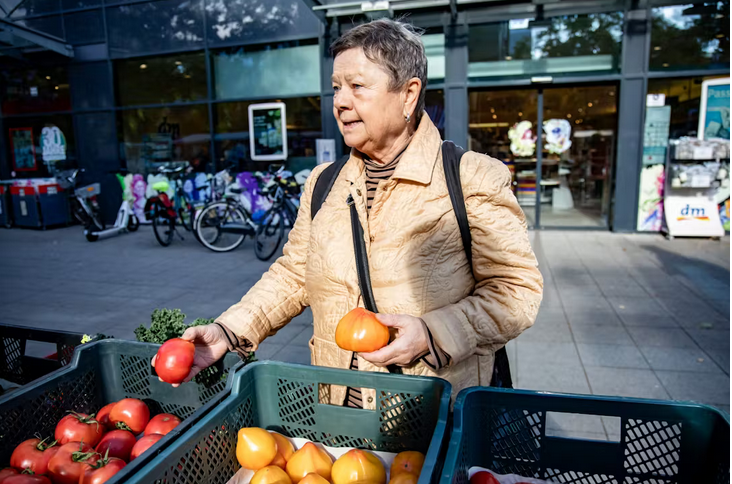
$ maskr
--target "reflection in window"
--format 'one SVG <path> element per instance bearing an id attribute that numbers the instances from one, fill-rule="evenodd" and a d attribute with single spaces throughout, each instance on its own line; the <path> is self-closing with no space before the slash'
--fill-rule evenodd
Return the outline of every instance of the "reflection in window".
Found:
<path id="1" fill-rule="evenodd" d="M 284 102 L 286 106 L 286 118 L 288 141 L 288 154 L 287 167 L 294 172 L 315 166 L 316 162 L 315 140 L 322 137 L 320 97 L 302 97 L 287 99 L 275 99 L 259 101 L 219 103 L 215 105 L 216 118 L 215 131 L 215 142 L 217 157 L 217 170 L 233 164 L 235 170 L 242 171 L 265 170 L 270 162 L 255 162 L 250 159 L 248 109 L 248 105 L 263 102 Z"/>
<path id="2" fill-rule="evenodd" d="M 670 139 L 676 139 L 683 136 L 697 137 L 699 113 L 701 101 L 702 82 L 719 76 L 709 77 L 679 78 L 673 79 L 648 79 L 648 94 L 665 94 L 665 105 L 671 106 Z"/>
<path id="3" fill-rule="evenodd" d="M 64 14 L 64 18 L 66 38 L 67 42 L 77 45 L 104 42 L 104 30 L 102 14 L 102 10 L 93 10 L 81 12 Z"/>
<path id="4" fill-rule="evenodd" d="M 155 171 L 157 163 L 175 161 L 188 161 L 196 171 L 205 171 L 210 160 L 210 142 L 208 112 L 206 105 L 124 110 L 120 112 L 120 125 L 121 151 L 127 169 L 135 173 L 150 173 Z"/>
<path id="5" fill-rule="evenodd" d="M 237 99 L 255 97 L 300 95 L 320 92 L 319 46 L 316 39 L 311 40 L 259 46 L 233 48 L 217 52 L 214 57 L 215 95 L 217 99 Z"/>
<path id="6" fill-rule="evenodd" d="M 471 26 L 469 33 L 469 77 L 523 76 L 539 74 L 560 75 L 564 73 L 593 72 L 610 72 L 618 70 L 621 47 L 623 17 L 621 12 L 609 13 L 574 15 L 538 21 L 523 19 L 485 25 Z"/>
<path id="7" fill-rule="evenodd" d="M 313 12 L 300 0 L 269 0 L 265 2 L 261 0 L 208 0 L 206 4 L 207 28 L 207 40 L 212 44 L 237 41 L 248 41 L 265 42 L 282 38 L 305 37 L 310 36 L 315 37 L 319 36 L 320 22 Z"/>
<path id="8" fill-rule="evenodd" d="M 59 11 L 60 7 L 60 0 L 24 0 L 12 14 L 12 18 L 18 18 L 28 16 L 50 13 Z M 14 5 L 21 2 L 12 2 L 12 5 Z"/>
<path id="9" fill-rule="evenodd" d="M 134 105 L 157 104 L 185 101 L 193 101 L 206 99 L 207 95 L 205 63 L 205 55 L 202 51 L 197 53 L 184 53 L 151 58 L 138 58 L 115 61 L 115 83 L 117 87 L 119 104 L 125 106 Z"/>
<path id="10" fill-rule="evenodd" d="M 10 139 L 10 129 L 19 129 L 28 128 L 32 129 L 34 150 L 35 149 L 36 170 L 30 171 L 17 171 L 15 175 L 22 178 L 29 177 L 45 177 L 50 176 L 53 169 L 62 170 L 77 167 L 76 152 L 72 119 L 70 114 L 8 118 L 3 120 L 6 139 Z M 66 160 L 43 162 L 43 147 L 41 143 L 42 130 L 46 127 L 58 127 L 66 140 Z M 14 154 L 9 142 L 7 147 L 3 147 L 6 151 L 9 166 L 13 167 Z"/>
<path id="11" fill-rule="evenodd" d="M 128 6 L 111 7 L 107 9 L 107 19 L 109 32 L 110 52 L 113 57 L 122 57 L 134 54 L 196 47 L 204 43 L 203 33 L 202 2 L 198 0 L 190 2 L 179 2 L 175 0 L 163 0 L 153 2 L 141 3 Z"/>
<path id="12" fill-rule="evenodd" d="M 445 36 L 443 32 L 438 34 L 426 34 L 421 37 L 424 46 L 428 64 L 428 81 L 445 79 Z"/>
<path id="13" fill-rule="evenodd" d="M 66 67 L 40 67 L 34 68 L 10 67 L 0 69 L 0 85 L 2 89 L 2 113 L 6 115 L 41 112 L 66 111 L 71 109 L 69 89 L 68 73 Z"/>
<path id="14" fill-rule="evenodd" d="M 45 33 L 52 35 L 56 37 L 63 38 L 64 33 L 62 23 L 62 18 L 59 14 L 54 16 L 42 17 L 27 19 L 16 20 L 15 23 Z"/>
<path id="15" fill-rule="evenodd" d="M 425 97 L 425 110 L 432 121 L 440 132 L 442 139 L 445 137 L 445 125 L 444 102 L 444 94 L 442 90 L 427 90 Z"/>
<path id="16" fill-rule="evenodd" d="M 729 68 L 729 44 L 730 6 L 729 1 L 701 4 L 688 4 L 653 9 L 650 66 L 652 70 L 708 68 Z"/>

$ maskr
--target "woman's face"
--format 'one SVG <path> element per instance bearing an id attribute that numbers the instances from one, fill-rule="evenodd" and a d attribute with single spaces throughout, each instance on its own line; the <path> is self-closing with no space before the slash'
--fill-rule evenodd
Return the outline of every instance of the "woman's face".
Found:
<path id="1" fill-rule="evenodd" d="M 402 138 L 408 139 L 408 126 L 405 120 L 405 114 L 413 115 L 414 103 L 408 94 L 411 90 L 389 91 L 390 77 L 380 66 L 370 61 L 359 47 L 342 52 L 335 58 L 332 80 L 334 92 L 334 114 L 346 144 L 378 160 L 389 155 L 395 145 Z"/>

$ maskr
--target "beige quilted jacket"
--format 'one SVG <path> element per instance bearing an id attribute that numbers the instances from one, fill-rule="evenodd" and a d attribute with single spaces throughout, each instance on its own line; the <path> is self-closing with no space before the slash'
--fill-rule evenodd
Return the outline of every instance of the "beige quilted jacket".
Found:
<path id="1" fill-rule="evenodd" d="M 365 168 L 358 152 L 353 152 L 316 217 L 311 222 L 310 203 L 314 182 L 326 166 L 317 167 L 306 183 L 299 215 L 281 256 L 241 300 L 216 319 L 256 346 L 283 327 L 309 305 L 312 309 L 315 333 L 310 342 L 312 364 L 348 369 L 353 354 L 340 348 L 334 343 L 336 325 L 345 313 L 363 304 L 359 291 L 347 199 L 349 193 L 354 199 L 364 228 L 374 295 L 380 312 L 419 316 L 426 322 L 440 348 L 452 357 L 450 366 L 435 373 L 420 361 L 404 369 L 404 374 L 438 376 L 451 382 L 454 394 L 465 387 L 490 384 L 495 351 L 533 324 L 542 298 L 543 282 L 528 237 L 525 218 L 510 187 L 512 177 L 503 162 L 469 151 L 461 161 L 461 179 L 471 231 L 475 280 L 469 267 L 447 189 L 441 158 L 441 137 L 426 113 L 391 179 L 379 184 L 370 214 L 366 212 Z M 333 387 L 320 398 L 341 405 L 345 397 L 345 387 Z M 364 407 L 374 409 L 373 389 L 363 389 Z M 358 357 L 360 371 L 385 371 Z"/>

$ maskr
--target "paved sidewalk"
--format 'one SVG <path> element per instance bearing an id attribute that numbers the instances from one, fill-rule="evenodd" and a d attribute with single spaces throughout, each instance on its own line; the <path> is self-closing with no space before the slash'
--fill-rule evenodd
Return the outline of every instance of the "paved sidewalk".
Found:
<path id="1" fill-rule="evenodd" d="M 730 238 L 719 241 L 678 239 L 670 242 L 657 235 L 633 235 L 580 231 L 543 231 L 530 233 L 545 280 L 545 298 L 536 325 L 508 346 L 516 387 L 538 390 L 699 401 L 729 411 L 730 321 Z M 233 253 L 217 254 L 202 248 L 191 235 L 165 249 L 157 244 L 149 227 L 142 226 L 139 232 L 93 243 L 86 242 L 79 227 L 46 231 L 0 230 L 0 321 L 5 323 L 92 333 L 101 332 L 124 338 L 134 338 L 133 329 L 142 323 L 148 324 L 153 308 L 179 308 L 190 317 L 215 317 L 234 303 L 255 283 L 270 264 L 256 260 L 249 240 Z M 312 316 L 309 309 L 260 347 L 258 358 L 309 364 L 308 340 L 312 333 Z M 548 429 L 555 434 L 611 440 L 619 435 L 619 427 L 612 419 L 555 415 L 549 420 Z"/>

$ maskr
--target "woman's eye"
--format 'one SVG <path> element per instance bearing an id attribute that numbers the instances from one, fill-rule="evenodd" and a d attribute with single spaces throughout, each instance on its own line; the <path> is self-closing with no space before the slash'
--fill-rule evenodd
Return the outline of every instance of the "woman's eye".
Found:
<path id="1" fill-rule="evenodd" d="M 357 89 L 363 87 L 362 85 L 358 84 L 354 84 L 353 87 L 355 89 Z"/>
<path id="2" fill-rule="evenodd" d="M 338 86 L 333 86 L 333 90 L 334 92 L 338 92 L 340 89 L 340 87 Z"/>

